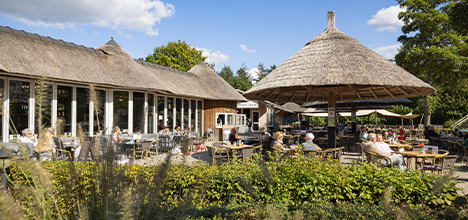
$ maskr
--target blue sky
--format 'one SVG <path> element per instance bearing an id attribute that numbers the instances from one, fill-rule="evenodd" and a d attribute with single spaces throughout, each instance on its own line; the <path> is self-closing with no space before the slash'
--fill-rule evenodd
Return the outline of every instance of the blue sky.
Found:
<path id="1" fill-rule="evenodd" d="M 112 36 L 116 42 L 134 58 L 146 57 L 157 46 L 164 45 L 171 41 L 184 40 L 192 46 L 202 49 L 210 62 L 214 62 L 218 70 L 228 64 L 235 72 L 244 62 L 255 78 L 255 68 L 259 62 L 263 62 L 266 66 L 279 65 L 299 50 L 309 41 L 325 30 L 327 26 L 327 11 L 336 11 L 336 27 L 341 31 L 357 39 L 364 45 L 388 58 L 393 58 L 399 46 L 397 39 L 401 32 L 401 23 L 397 18 L 397 14 L 400 9 L 395 0 L 362 0 L 358 1 L 340 0 L 300 0 L 287 1 L 265 0 L 239 0 L 235 1 L 207 0 L 192 1 L 166 0 L 157 1 L 141 0 L 0 0 L 0 25 L 6 26 L 60 39 L 90 47 L 98 48 L 107 42 Z"/>

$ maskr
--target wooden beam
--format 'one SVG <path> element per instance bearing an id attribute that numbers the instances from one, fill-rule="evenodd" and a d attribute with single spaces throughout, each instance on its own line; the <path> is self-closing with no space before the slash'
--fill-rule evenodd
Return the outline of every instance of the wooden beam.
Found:
<path id="1" fill-rule="evenodd" d="M 390 92 L 388 88 L 384 87 L 383 87 L 386 92 L 393 98 L 395 98 L 393 94 Z"/>
<path id="2" fill-rule="evenodd" d="M 294 97 L 297 95 L 298 91 L 295 91 L 293 96 L 291 97 L 290 102 L 293 102 Z"/>
<path id="3" fill-rule="evenodd" d="M 306 102 L 308 102 L 310 96 L 310 92 L 309 91 L 306 99 Z"/>
<path id="4" fill-rule="evenodd" d="M 374 92 L 370 86 L 369 89 L 370 91 L 377 100 L 378 98 L 378 97 Z"/>
<path id="5" fill-rule="evenodd" d="M 402 88 L 398 86 L 395 88 L 397 88 L 403 93 L 407 96 L 410 96 L 407 92 L 402 89 Z"/>

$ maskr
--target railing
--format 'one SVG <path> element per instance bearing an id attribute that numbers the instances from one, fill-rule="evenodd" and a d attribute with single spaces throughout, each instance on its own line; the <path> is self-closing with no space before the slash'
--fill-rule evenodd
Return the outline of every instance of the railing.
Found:
<path id="1" fill-rule="evenodd" d="M 451 128 L 454 129 L 458 127 L 467 121 L 468 121 L 468 115 L 464 116 L 464 117 L 453 124 L 452 124 Z"/>

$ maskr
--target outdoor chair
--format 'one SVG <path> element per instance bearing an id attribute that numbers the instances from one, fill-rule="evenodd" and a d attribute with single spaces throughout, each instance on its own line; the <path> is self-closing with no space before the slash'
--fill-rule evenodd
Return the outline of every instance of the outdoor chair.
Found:
<path id="1" fill-rule="evenodd" d="M 78 156 L 77 161 L 86 161 L 87 159 L 88 154 L 90 149 L 90 147 L 92 143 L 92 137 L 85 137 L 85 139 L 83 143 L 81 145 L 81 149 Z"/>
<path id="2" fill-rule="evenodd" d="M 228 162 L 229 160 L 229 152 L 225 149 L 223 149 L 215 147 L 210 146 L 206 146 L 209 154 L 209 160 L 213 163 L 211 164 L 215 164 L 215 161 L 218 165 L 219 163 L 220 162 L 224 161 Z"/>
<path id="3" fill-rule="evenodd" d="M 170 151 L 174 148 L 175 144 L 170 135 L 160 135 L 159 140 L 158 151 L 161 152 L 172 152 Z"/>
<path id="4" fill-rule="evenodd" d="M 374 163 L 380 166 L 384 167 L 388 167 L 393 168 L 393 162 L 390 157 L 386 156 L 381 156 L 373 152 L 366 152 L 367 161 L 370 163 Z"/>
<path id="5" fill-rule="evenodd" d="M 343 151 L 344 147 L 338 147 L 336 148 L 329 148 L 324 150 L 320 152 L 322 160 L 337 159 L 339 162 L 341 159 L 342 149 Z"/>
<path id="6" fill-rule="evenodd" d="M 463 146 L 465 145 L 461 146 L 464 148 L 462 148 L 463 154 L 461 163 L 463 164 L 463 161 L 466 159 L 465 169 L 468 168 L 468 146 Z"/>
<path id="7" fill-rule="evenodd" d="M 458 155 L 446 155 L 444 156 L 437 159 L 439 159 L 439 163 L 437 163 L 435 158 L 428 158 L 424 159 L 421 165 L 423 172 L 426 171 L 437 172 L 438 174 L 451 173 L 452 171 L 457 158 L 458 158 Z"/>
<path id="8" fill-rule="evenodd" d="M 242 151 L 242 155 L 241 153 L 240 157 L 240 159 L 241 157 L 243 162 L 244 160 L 252 158 L 253 154 L 255 150 L 254 147 L 251 147 L 247 148 L 243 148 Z"/>
<path id="9" fill-rule="evenodd" d="M 302 149 L 304 158 L 311 158 L 316 157 L 318 153 L 317 151 L 309 150 L 303 150 Z"/>
<path id="10" fill-rule="evenodd" d="M 142 159 L 146 159 L 150 153 L 150 149 L 152 148 L 152 141 L 144 141 L 140 142 L 141 146 L 140 147 L 137 143 L 133 153 L 133 160 L 137 159 L 136 158 L 136 155 L 140 155 L 141 160 Z"/>
<path id="11" fill-rule="evenodd" d="M 357 142 L 356 141 L 355 146 L 357 146 L 358 158 L 360 159 L 357 159 L 361 162 L 365 161 L 364 160 L 364 156 L 365 154 L 363 152 L 364 148 L 364 144 L 359 142 Z"/>
<path id="12" fill-rule="evenodd" d="M 158 150 L 159 146 L 159 139 L 155 139 L 157 140 L 153 140 L 151 141 L 152 147 L 150 149 L 150 155 L 153 154 L 153 155 L 157 155 L 159 154 Z"/>

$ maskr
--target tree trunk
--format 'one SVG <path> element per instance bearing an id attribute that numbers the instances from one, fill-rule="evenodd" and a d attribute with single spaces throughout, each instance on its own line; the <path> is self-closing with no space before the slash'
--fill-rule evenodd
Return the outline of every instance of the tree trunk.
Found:
<path id="1" fill-rule="evenodd" d="M 427 95 L 425 98 L 425 111 L 424 126 L 425 128 L 429 125 L 431 124 L 431 115 L 429 107 L 430 97 L 430 95 Z M 427 83 L 430 85 L 432 85 L 432 74 L 433 73 L 429 72 L 428 73 Z"/>

